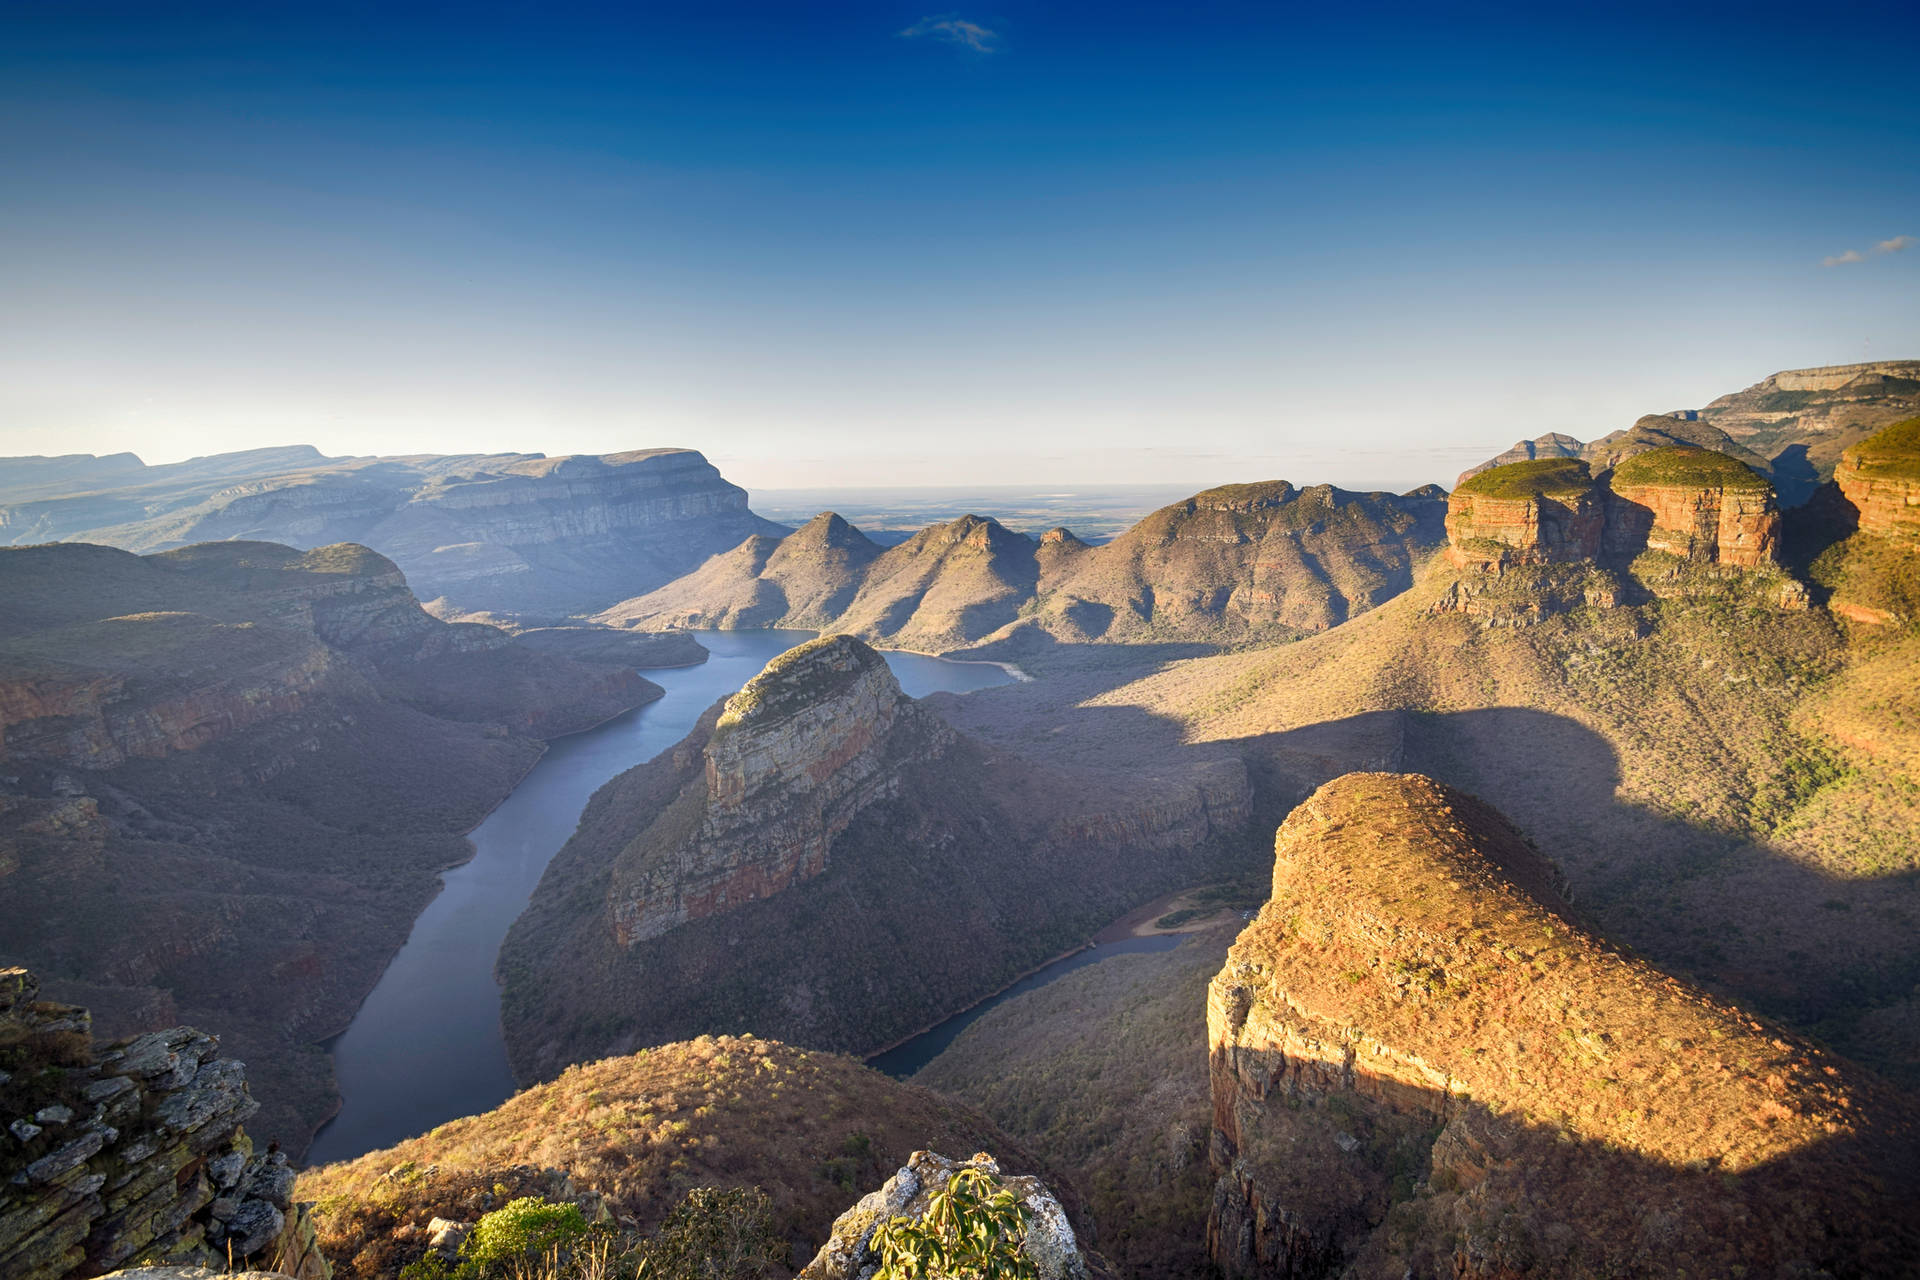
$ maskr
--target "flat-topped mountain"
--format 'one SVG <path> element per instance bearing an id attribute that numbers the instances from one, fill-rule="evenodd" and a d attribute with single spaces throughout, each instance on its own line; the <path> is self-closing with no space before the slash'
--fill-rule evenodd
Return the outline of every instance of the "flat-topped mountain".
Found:
<path id="1" fill-rule="evenodd" d="M 1844 450 L 1868 435 L 1920 411 L 1920 361 L 1885 361 L 1779 372 L 1742 391 L 1723 396 L 1700 409 L 1642 416 L 1633 426 L 1586 444 L 1557 431 L 1517 445 L 1461 475 L 1460 481 L 1494 466 L 1552 456 L 1587 460 L 1596 475 L 1646 450 L 1680 443 L 1731 455 L 1775 484 L 1785 507 L 1807 502 L 1822 481 L 1832 476 Z"/>
<path id="2" fill-rule="evenodd" d="M 1231 760 L 1177 762 L 1150 774 L 1041 766 L 957 734 L 932 705 L 906 698 L 881 658 L 857 638 L 838 636 L 813 641 L 777 659 L 733 698 L 714 708 L 681 745 L 601 788 L 506 940 L 499 962 L 510 1060 L 521 1080 L 549 1079 L 567 1064 L 709 1031 L 748 1032 L 833 1049 L 874 1052 L 997 990 L 1153 896 L 1220 875 L 1244 855 L 1247 777 Z"/>
<path id="3" fill-rule="evenodd" d="M 1381 773 L 1342 776 L 1301 804 L 1278 832 L 1272 898 L 1234 946 L 1209 992 L 1216 1186 L 1208 1240 L 1228 1276 L 1596 1276 L 1676 1266 L 1700 1275 L 1906 1274 L 1920 1247 L 1912 1201 L 1919 1128 L 1888 1088 L 1843 1061 L 1596 938 L 1566 905 L 1558 872 L 1492 807 L 1424 777 Z"/>
<path id="4" fill-rule="evenodd" d="M 787 532 L 748 511 L 746 496 L 692 449 L 648 449 L 598 456 L 488 455 L 329 459 L 303 446 L 210 457 L 152 468 L 115 459 L 0 459 L 0 542 L 86 541 L 146 552 L 206 541 L 265 540 L 306 548 L 349 540 L 366 545 L 397 562 L 421 599 L 448 616 L 483 612 L 541 616 L 587 612 L 669 581 L 750 535 Z"/>
<path id="5" fill-rule="evenodd" d="M 84 543 L 1 549 L 0 553 L 0 875 L 0 958 L 32 964 L 53 994 L 90 1005 L 104 1031 L 123 1035 L 185 1020 L 224 1028 L 235 1051 L 254 1063 L 261 1132 L 298 1151 L 332 1107 L 328 1061 L 315 1042 L 343 1027 L 437 886 L 437 872 L 470 856 L 462 835 L 501 800 L 541 753 L 540 739 L 586 728 L 660 694 L 625 665 L 586 663 L 528 650 L 494 627 L 443 623 L 422 610 L 392 561 L 353 544 L 302 551 L 274 544 L 225 541 L 144 556 Z"/>
<path id="6" fill-rule="evenodd" d="M 1431 489 L 1404 495 L 1352 493 L 1324 485 L 1303 489 L 1279 481 L 1217 488 L 1157 511 L 1105 546 L 1089 546 L 1062 527 L 1034 540 L 977 515 L 934 526 L 883 552 L 830 512 L 776 545 L 761 538 L 744 543 L 671 585 L 608 610 L 597 619 L 610 625 L 656 629 L 678 626 L 807 626 L 843 631 L 881 644 L 939 652 L 986 648 L 1013 653 L 1058 642 L 1245 644 L 1286 640 L 1331 627 L 1407 588 L 1415 561 L 1442 541 L 1443 494 Z"/>

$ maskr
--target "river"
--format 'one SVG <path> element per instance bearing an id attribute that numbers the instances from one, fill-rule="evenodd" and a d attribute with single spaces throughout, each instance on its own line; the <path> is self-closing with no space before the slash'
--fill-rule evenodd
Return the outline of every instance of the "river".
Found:
<path id="1" fill-rule="evenodd" d="M 492 969 L 506 931 L 524 908 L 548 863 L 573 832 L 589 796 L 613 777 L 678 743 L 712 702 L 737 690 L 773 657 L 814 635 L 803 631 L 699 632 L 712 657 L 701 666 L 644 673 L 667 691 L 660 700 L 584 733 L 557 740 L 517 787 L 471 835 L 473 859 L 443 875 L 443 890 L 430 903 L 348 1028 L 331 1046 L 343 1108 L 317 1135 L 307 1157 L 309 1165 L 347 1159 L 418 1134 L 451 1119 L 492 1109 L 515 1092 L 499 1024 L 499 995 Z M 941 690 L 959 692 L 1005 683 L 1012 677 L 999 666 L 894 652 L 884 655 L 906 693 L 917 697 Z"/>

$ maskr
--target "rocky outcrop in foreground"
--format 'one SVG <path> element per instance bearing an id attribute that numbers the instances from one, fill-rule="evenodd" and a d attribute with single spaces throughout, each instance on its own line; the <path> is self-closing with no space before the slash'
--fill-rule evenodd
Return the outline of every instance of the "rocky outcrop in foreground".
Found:
<path id="1" fill-rule="evenodd" d="M 96 1047 L 87 1010 L 38 1000 L 38 984 L 24 969 L 0 969 L 0 1216 L 0 1273 L 12 1280 L 56 1280 L 93 1276 L 133 1263 L 222 1264 L 253 1261 L 300 1280 L 328 1280 L 332 1272 L 316 1246 L 309 1205 L 293 1203 L 294 1171 L 278 1150 L 258 1152 L 240 1125 L 258 1110 L 248 1093 L 243 1064 L 215 1056 L 216 1038 L 182 1026 Z"/>
<path id="2" fill-rule="evenodd" d="M 1002 1176 L 999 1164 L 984 1152 L 960 1162 L 923 1150 L 914 1152 L 904 1167 L 835 1221 L 828 1241 L 798 1275 L 801 1280 L 869 1280 L 881 1261 L 870 1245 L 877 1228 L 898 1216 L 917 1221 L 925 1217 L 930 1200 L 962 1169 L 981 1169 L 1014 1193 L 1024 1210 L 1027 1226 L 1020 1246 L 1041 1280 L 1087 1280 L 1112 1274 L 1102 1259 L 1083 1250 L 1064 1208 L 1042 1181 L 1032 1176 Z"/>
<path id="3" fill-rule="evenodd" d="M 1295 810 L 1278 832 L 1272 898 L 1236 943 L 1208 995 L 1216 1190 L 1208 1230 L 1213 1257 L 1229 1277 L 1490 1277 L 1626 1275 L 1904 1275 L 1920 1251 L 1914 1203 L 1915 1120 L 1885 1088 L 1839 1059 L 1612 948 L 1586 930 L 1561 896 L 1557 870 L 1490 806 L 1419 775 L 1351 774 L 1327 784 Z"/>

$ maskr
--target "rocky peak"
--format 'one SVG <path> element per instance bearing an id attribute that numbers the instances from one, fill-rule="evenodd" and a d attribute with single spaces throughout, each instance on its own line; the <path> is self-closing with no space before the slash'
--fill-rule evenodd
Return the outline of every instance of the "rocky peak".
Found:
<path id="1" fill-rule="evenodd" d="M 247 1089 L 243 1064 L 216 1056 L 218 1040 L 191 1027 L 176 1027 L 97 1047 L 87 1010 L 38 1000 L 38 983 L 26 969 L 0 969 L 0 1196 L 0 1272 L 12 1280 L 53 1280 L 98 1275 L 137 1258 L 200 1265 L 258 1259 L 299 1280 L 328 1280 L 331 1270 L 317 1248 L 307 1205 L 292 1202 L 294 1172 L 280 1151 L 257 1152 L 241 1126 L 257 1109 Z"/>
<path id="2" fill-rule="evenodd" d="M 1064 526 L 1057 526 L 1044 532 L 1040 540 L 1041 548 L 1062 551 L 1085 549 L 1089 546 L 1070 530 Z"/>
<path id="3" fill-rule="evenodd" d="M 794 547 L 817 546 L 846 550 L 851 549 L 871 550 L 876 555 L 881 547 L 836 512 L 826 511 L 818 514 L 782 541 Z"/>
<path id="4" fill-rule="evenodd" d="M 612 901 L 615 934 L 623 946 L 662 934 L 687 920 L 715 915 L 824 872 L 832 840 L 867 806 L 893 795 L 903 764 L 940 755 L 954 740 L 950 726 L 906 697 L 881 655 L 852 636 L 820 637 L 779 656 L 725 704 L 704 750 L 704 796 L 698 821 L 673 850 L 656 850 L 617 871 Z"/>
<path id="5" fill-rule="evenodd" d="M 960 1170 L 981 1169 L 1016 1195 L 1026 1213 L 1027 1227 L 1020 1247 L 1042 1280 L 1091 1280 L 1111 1274 L 1110 1266 L 1098 1255 L 1082 1249 L 1065 1209 L 1049 1188 L 1035 1176 L 1003 1176 L 998 1162 L 983 1152 L 961 1162 L 924 1150 L 918 1151 L 882 1187 L 864 1197 L 835 1221 L 828 1241 L 799 1275 L 799 1280 L 865 1280 L 873 1275 L 881 1260 L 870 1244 L 877 1229 L 897 1216 L 917 1221 L 925 1217 L 931 1200 Z"/>
<path id="6" fill-rule="evenodd" d="M 1208 1226 L 1210 1251 L 1229 1278 L 1341 1274 L 1447 1278 L 1640 1274 L 1683 1257 L 1691 1274 L 1900 1274 L 1916 1247 L 1910 1196 L 1915 1132 L 1909 1111 L 1876 1082 L 1822 1051 L 1620 951 L 1588 932 L 1562 895 L 1557 869 L 1490 805 L 1419 775 L 1351 774 L 1328 783 L 1294 810 L 1277 833 L 1272 898 L 1235 944 L 1208 995 L 1215 1193 Z M 1647 1235 L 1647 1205 L 1661 1205 L 1658 1233 Z"/>
<path id="7" fill-rule="evenodd" d="M 1920 416 L 1891 425 L 1844 451 L 1834 478 L 1846 500 L 1859 512 L 1859 531 L 1911 547 L 1920 544 Z"/>

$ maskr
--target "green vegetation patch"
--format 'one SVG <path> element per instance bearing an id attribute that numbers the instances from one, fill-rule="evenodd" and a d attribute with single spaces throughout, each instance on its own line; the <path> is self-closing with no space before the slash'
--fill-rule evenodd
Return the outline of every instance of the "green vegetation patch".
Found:
<path id="1" fill-rule="evenodd" d="M 1856 445 L 1848 452 L 1857 470 L 1872 475 L 1907 478 L 1920 478 L 1920 416 L 1895 423 Z"/>
<path id="2" fill-rule="evenodd" d="M 1615 485 L 1659 485 L 1758 491 L 1770 490 L 1767 481 L 1739 460 L 1714 450 L 1675 444 L 1635 455 L 1622 462 L 1614 471 Z"/>
<path id="3" fill-rule="evenodd" d="M 1458 486 L 1455 493 L 1501 499 L 1558 498 L 1575 497 L 1591 488 L 1592 480 L 1588 465 L 1580 459 L 1548 458 L 1514 463 L 1492 468 L 1468 479 Z"/>

